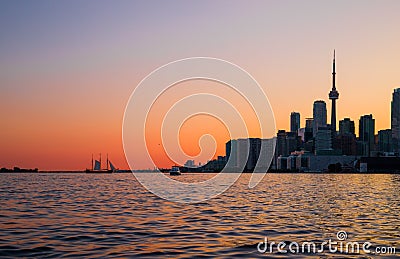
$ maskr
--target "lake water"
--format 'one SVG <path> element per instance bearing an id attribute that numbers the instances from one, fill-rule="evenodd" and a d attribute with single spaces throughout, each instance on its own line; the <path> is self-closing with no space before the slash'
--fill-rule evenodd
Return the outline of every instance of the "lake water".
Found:
<path id="1" fill-rule="evenodd" d="M 182 258 L 199 257 L 207 258 L 260 257 L 272 256 L 284 258 L 288 255 L 277 253 L 260 253 L 256 246 L 265 240 L 277 242 L 314 242 L 319 244 L 330 239 L 337 241 L 337 231 L 347 231 L 347 241 L 371 242 L 370 251 L 380 247 L 397 247 L 396 253 L 400 255 L 400 175 L 386 174 L 367 175 L 357 174 L 267 174 L 255 189 L 248 189 L 249 174 L 243 174 L 236 184 L 220 196 L 205 202 L 194 204 L 179 204 L 164 200 L 150 193 L 136 181 L 132 174 L 91 175 L 87 174 L 47 173 L 25 174 L 6 173 L 0 175 L 0 257 L 93 257 L 109 258 L 114 257 Z M 340 252 L 332 253 L 325 248 L 321 253 L 291 254 L 292 258 L 307 257 L 344 257 Z M 187 174 L 179 177 L 190 182 L 208 178 L 209 174 Z M 351 256 L 373 256 L 362 252 Z M 388 259 L 396 255 L 385 255 Z"/>

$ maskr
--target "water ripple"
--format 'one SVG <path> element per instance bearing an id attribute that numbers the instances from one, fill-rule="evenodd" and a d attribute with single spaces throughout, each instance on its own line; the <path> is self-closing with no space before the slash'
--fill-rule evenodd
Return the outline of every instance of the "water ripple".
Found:
<path id="1" fill-rule="evenodd" d="M 256 188 L 250 190 L 247 185 L 250 175 L 245 174 L 225 193 L 209 201 L 195 204 L 177 204 L 160 199 L 147 191 L 129 174 L 97 175 L 55 173 L 51 174 L 0 174 L 0 257 L 28 257 L 32 258 L 55 257 L 82 257 L 107 258 L 111 257 L 176 258 L 235 258 L 239 257 L 266 258 L 257 251 L 257 244 L 267 238 L 272 241 L 284 243 L 310 241 L 318 243 L 336 238 L 337 230 L 347 231 L 350 241 L 368 241 L 377 246 L 396 246 L 399 250 L 400 230 L 400 175 L 375 175 L 295 174 L 268 174 Z M 317 256 L 313 254 L 290 255 L 295 258 L 314 257 L 341 258 L 342 254 L 332 254 L 325 251 Z M 202 175 L 188 174 L 182 176 L 187 183 L 209 178 L 207 174 Z M 275 258 L 286 257 L 281 254 L 272 254 Z"/>

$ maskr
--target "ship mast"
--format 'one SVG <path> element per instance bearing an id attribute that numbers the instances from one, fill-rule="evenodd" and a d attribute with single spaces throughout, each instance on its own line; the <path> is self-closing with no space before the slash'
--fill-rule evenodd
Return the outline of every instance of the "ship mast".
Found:
<path id="1" fill-rule="evenodd" d="M 108 158 L 108 154 L 107 152 L 107 157 L 106 166 L 107 172 L 109 169 L 109 164 L 108 166 L 109 162 Z"/>
<path id="2" fill-rule="evenodd" d="M 94 170 L 94 163 L 93 158 L 93 154 L 92 152 L 91 166 L 92 170 Z"/>

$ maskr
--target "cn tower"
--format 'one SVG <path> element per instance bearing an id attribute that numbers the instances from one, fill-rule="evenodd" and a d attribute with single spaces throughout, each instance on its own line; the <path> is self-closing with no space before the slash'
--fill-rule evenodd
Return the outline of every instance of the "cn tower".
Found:
<path id="1" fill-rule="evenodd" d="M 332 102 L 331 117 L 331 124 L 332 136 L 336 136 L 336 101 L 339 97 L 339 92 L 336 90 L 335 79 L 336 74 L 335 69 L 335 51 L 334 49 L 333 62 L 332 83 L 332 89 L 329 94 L 329 98 Z"/>

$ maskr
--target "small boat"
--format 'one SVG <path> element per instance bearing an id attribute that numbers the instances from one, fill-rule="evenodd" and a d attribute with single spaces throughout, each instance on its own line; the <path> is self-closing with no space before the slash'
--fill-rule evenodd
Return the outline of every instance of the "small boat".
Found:
<path id="1" fill-rule="evenodd" d="M 99 159 L 100 160 L 93 160 L 93 154 L 92 157 L 92 165 L 91 169 L 86 169 L 85 171 L 86 173 L 99 174 L 108 174 L 115 173 L 117 170 L 108 158 L 108 153 L 107 155 L 106 166 L 105 170 L 104 167 L 102 170 L 101 165 L 101 153 Z"/>
<path id="2" fill-rule="evenodd" d="M 172 166 L 172 167 L 169 173 L 170 173 L 171 176 L 181 175 L 181 173 L 179 167 L 180 166 Z"/>

